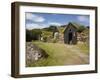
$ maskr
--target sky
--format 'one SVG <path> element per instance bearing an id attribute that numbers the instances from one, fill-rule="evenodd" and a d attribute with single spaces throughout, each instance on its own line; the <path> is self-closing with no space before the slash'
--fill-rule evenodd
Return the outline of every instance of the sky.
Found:
<path id="1" fill-rule="evenodd" d="M 43 28 L 48 27 L 51 25 L 59 26 L 64 25 L 66 25 L 70 22 L 74 22 L 82 25 L 89 26 L 90 22 L 89 24 L 90 18 L 90 16 L 88 15 L 84 15 L 70 14 L 60 14 L 46 13 L 38 13 L 30 12 L 26 12 L 25 15 L 25 19 L 26 29 L 31 29 L 29 30 L 36 28 L 41 28 L 39 29 Z"/>

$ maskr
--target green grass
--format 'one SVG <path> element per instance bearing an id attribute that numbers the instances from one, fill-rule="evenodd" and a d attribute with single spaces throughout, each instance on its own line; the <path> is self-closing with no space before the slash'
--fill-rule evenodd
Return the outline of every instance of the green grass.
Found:
<path id="1" fill-rule="evenodd" d="M 46 53 L 50 56 L 48 58 L 42 59 L 42 58 L 36 62 L 28 65 L 30 67 L 40 66 L 38 67 L 43 66 L 54 66 L 52 65 L 56 66 L 61 65 L 65 65 L 72 64 L 70 65 L 75 64 L 83 64 L 86 62 L 81 62 L 80 59 L 72 50 L 76 48 L 77 50 L 77 48 L 81 49 L 80 52 L 81 50 L 83 55 L 83 51 L 85 54 L 88 50 L 88 48 L 85 48 L 84 45 L 78 45 L 80 44 L 76 45 L 69 45 L 57 43 L 47 43 L 38 41 L 34 41 L 33 44 L 35 44 L 39 47 L 46 51 Z"/>
<path id="2" fill-rule="evenodd" d="M 76 46 L 84 53 L 89 54 L 89 48 L 88 44 L 84 43 L 81 43 Z"/>

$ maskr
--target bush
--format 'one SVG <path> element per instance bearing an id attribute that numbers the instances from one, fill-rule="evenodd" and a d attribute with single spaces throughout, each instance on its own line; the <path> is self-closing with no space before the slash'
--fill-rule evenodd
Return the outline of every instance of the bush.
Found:
<path id="1" fill-rule="evenodd" d="M 47 42 L 47 37 L 43 37 L 43 41 L 46 42 Z"/>
<path id="2" fill-rule="evenodd" d="M 26 41 L 39 40 L 40 37 L 42 32 L 41 31 L 40 29 L 35 29 L 31 30 L 26 30 Z"/>
<path id="3" fill-rule="evenodd" d="M 32 32 L 30 30 L 26 30 L 26 41 L 28 42 L 32 40 Z"/>

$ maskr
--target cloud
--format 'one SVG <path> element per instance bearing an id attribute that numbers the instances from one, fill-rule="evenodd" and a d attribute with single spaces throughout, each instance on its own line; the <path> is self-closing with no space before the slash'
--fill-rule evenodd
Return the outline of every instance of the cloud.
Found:
<path id="1" fill-rule="evenodd" d="M 78 16 L 77 18 L 80 22 L 84 22 L 89 21 L 89 18 L 86 16 Z"/>
<path id="2" fill-rule="evenodd" d="M 61 26 L 61 23 L 55 22 L 48 22 L 49 25 Z"/>
<path id="3" fill-rule="evenodd" d="M 45 20 L 45 18 L 41 16 L 39 16 L 35 14 L 30 13 L 26 13 L 26 20 L 29 20 L 35 22 L 44 22 Z"/>
<path id="4" fill-rule="evenodd" d="M 41 24 L 31 23 L 27 23 L 26 25 L 26 29 L 30 29 L 29 30 L 36 28 L 37 28 L 39 29 L 44 28 L 49 26 L 46 24 Z"/>

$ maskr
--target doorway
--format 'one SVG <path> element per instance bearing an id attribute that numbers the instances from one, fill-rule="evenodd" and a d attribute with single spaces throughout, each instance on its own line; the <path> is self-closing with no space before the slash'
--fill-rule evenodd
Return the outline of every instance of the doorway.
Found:
<path id="1" fill-rule="evenodd" d="M 69 32 L 68 37 L 68 44 L 72 44 L 72 40 L 73 36 L 72 32 Z"/>

